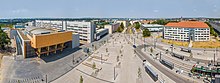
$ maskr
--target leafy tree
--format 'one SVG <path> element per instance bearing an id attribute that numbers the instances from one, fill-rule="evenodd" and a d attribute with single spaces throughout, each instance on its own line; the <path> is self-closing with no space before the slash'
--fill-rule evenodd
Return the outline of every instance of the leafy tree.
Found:
<path id="1" fill-rule="evenodd" d="M 96 65 L 94 61 L 92 67 L 94 70 L 96 67 Z"/>
<path id="2" fill-rule="evenodd" d="M 151 46 L 150 50 L 152 54 L 153 51 L 153 48 Z"/>
<path id="3" fill-rule="evenodd" d="M 140 29 L 141 26 L 139 22 L 135 22 L 134 25 L 134 26 L 136 29 Z"/>
<path id="4" fill-rule="evenodd" d="M 207 22 L 205 22 L 210 28 L 210 34 L 211 34 L 216 37 L 219 35 L 215 32 L 215 31 L 213 27 Z"/>
<path id="5" fill-rule="evenodd" d="M 141 68 L 139 66 L 138 71 L 138 76 L 140 79 L 141 75 Z"/>
<path id="6" fill-rule="evenodd" d="M 156 24 L 165 25 L 169 22 L 163 19 L 159 19 L 161 20 L 157 20 L 151 23 L 152 24 Z"/>
<path id="7" fill-rule="evenodd" d="M 117 56 L 116 60 L 117 58 L 117 62 L 119 62 L 119 56 Z"/>
<path id="8" fill-rule="evenodd" d="M 147 29 L 144 29 L 142 35 L 143 33 L 143 37 L 147 37 L 151 36 L 151 31 L 150 33 L 149 29 L 145 28 Z"/>
<path id="9" fill-rule="evenodd" d="M 11 43 L 10 39 L 7 34 L 7 33 L 4 32 L 1 28 L 0 26 L 0 49 L 1 49 L 5 50 L 5 46 L 8 45 L 12 44 Z"/>
<path id="10" fill-rule="evenodd" d="M 106 52 L 108 52 L 108 48 L 106 48 Z"/>
<path id="11" fill-rule="evenodd" d="M 80 76 L 80 83 L 83 83 L 83 78 L 84 77 Z"/>
<path id="12" fill-rule="evenodd" d="M 124 29 L 124 25 L 125 24 L 121 23 L 117 30 L 117 32 L 122 32 Z"/>
<path id="13" fill-rule="evenodd" d="M 131 26 L 131 23 L 129 23 L 128 26 Z"/>

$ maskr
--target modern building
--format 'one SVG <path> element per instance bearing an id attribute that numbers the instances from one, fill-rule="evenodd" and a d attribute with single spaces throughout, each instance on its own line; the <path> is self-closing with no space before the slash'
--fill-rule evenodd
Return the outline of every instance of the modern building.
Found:
<path id="1" fill-rule="evenodd" d="M 94 41 L 95 40 L 94 36 L 95 38 L 94 34 L 95 36 L 96 27 L 94 23 L 93 22 L 77 21 L 59 21 L 43 20 L 36 20 L 35 23 L 36 27 L 46 27 L 55 28 L 61 30 L 71 31 L 75 33 L 78 33 L 79 35 L 80 40 L 87 41 L 85 42 L 90 43 Z"/>
<path id="2" fill-rule="evenodd" d="M 25 24 L 23 23 L 16 23 L 16 24 L 12 26 L 16 29 L 24 29 L 25 28 Z"/>
<path id="3" fill-rule="evenodd" d="M 142 24 L 141 30 L 142 28 L 142 30 L 147 28 L 148 29 L 150 30 L 148 31 L 155 32 L 159 32 L 163 31 L 164 26 L 163 25 L 153 24 Z"/>
<path id="4" fill-rule="evenodd" d="M 82 21 L 78 22 L 80 21 L 67 21 L 67 25 L 66 30 L 69 31 L 73 31 L 74 33 L 78 33 L 79 35 L 80 40 L 86 41 L 88 43 L 92 43 L 95 39 L 96 26 L 95 25 L 93 22 L 88 22 Z"/>
<path id="5" fill-rule="evenodd" d="M 206 23 L 198 21 L 183 21 L 179 22 L 171 22 L 165 25 L 163 32 L 163 38 L 166 39 L 180 41 L 191 41 L 189 40 L 196 41 L 209 41 L 210 39 L 210 29 L 208 25 Z"/>
<path id="6" fill-rule="evenodd" d="M 114 33 L 118 28 L 120 25 L 120 23 L 114 23 L 106 25 L 103 27 L 109 30 L 109 32 L 108 30 L 109 34 L 110 34 Z"/>
<path id="7" fill-rule="evenodd" d="M 50 28 L 54 28 L 62 30 L 66 30 L 66 21 L 50 20 L 35 20 L 34 22 L 34 26 L 37 27 L 43 27 Z"/>
<path id="8" fill-rule="evenodd" d="M 95 39 L 98 40 L 107 35 L 109 31 L 107 28 L 103 28 L 105 29 L 100 29 L 96 30 L 96 34 Z"/>
<path id="9" fill-rule="evenodd" d="M 79 46 L 79 37 L 77 37 L 77 34 L 74 34 L 70 31 L 59 30 L 50 28 L 31 27 L 30 27 L 29 27 L 24 30 L 25 31 L 17 30 L 17 34 L 19 34 L 15 37 L 16 39 L 17 49 L 17 55 L 23 55 L 24 57 L 25 58 L 35 56 L 37 55 L 39 57 L 42 55 L 47 55 L 54 54 L 58 52 L 62 52 L 65 49 L 71 48 L 75 48 Z"/>

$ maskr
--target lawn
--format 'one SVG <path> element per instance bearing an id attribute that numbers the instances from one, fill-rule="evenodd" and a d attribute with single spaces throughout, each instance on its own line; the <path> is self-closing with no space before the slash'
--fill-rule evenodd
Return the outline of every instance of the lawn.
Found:
<path id="1" fill-rule="evenodd" d="M 206 42 L 193 42 L 193 46 L 191 47 L 196 48 L 215 48 L 220 47 L 220 42 L 218 41 L 208 41 Z M 172 44 L 180 46 L 188 47 L 189 42 L 175 41 L 171 40 L 167 40 L 163 39 L 162 42 L 170 44 L 174 43 Z"/>
<path id="2" fill-rule="evenodd" d="M 175 45 L 188 47 L 189 42 L 176 41 L 171 40 L 167 40 L 163 39 L 162 42 L 170 44 L 174 44 Z"/>
<path id="3" fill-rule="evenodd" d="M 215 48 L 220 47 L 220 42 L 218 41 L 210 41 L 206 42 L 193 42 L 193 47 L 196 48 Z"/>

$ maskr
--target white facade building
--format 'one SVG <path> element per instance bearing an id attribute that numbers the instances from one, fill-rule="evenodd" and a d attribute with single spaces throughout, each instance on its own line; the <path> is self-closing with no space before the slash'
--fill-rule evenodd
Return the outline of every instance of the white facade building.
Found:
<path id="1" fill-rule="evenodd" d="M 108 29 L 109 31 L 108 30 L 109 34 L 110 34 L 114 33 L 118 28 L 120 25 L 120 23 L 112 23 L 114 24 L 109 24 L 104 26 L 104 28 Z"/>
<path id="2" fill-rule="evenodd" d="M 83 22 L 73 21 L 67 21 L 67 25 L 66 30 L 68 31 L 72 31 L 79 34 L 80 41 L 81 40 L 87 41 L 87 43 L 90 43 L 94 41 L 95 40 L 94 35 L 95 35 L 96 27 L 94 23 L 92 22 L 87 22 L 81 21 Z M 65 28 L 64 29 L 65 31 Z"/>
<path id="3" fill-rule="evenodd" d="M 163 38 L 166 39 L 180 41 L 191 41 L 189 40 L 196 41 L 210 41 L 210 29 L 208 25 L 203 22 L 195 21 L 182 21 L 184 22 L 173 23 L 169 23 L 166 25 L 165 26 L 163 32 Z"/>
<path id="4" fill-rule="evenodd" d="M 36 20 L 35 22 L 35 26 L 38 27 L 54 28 L 62 30 L 73 31 L 74 33 L 78 33 L 79 35 L 79 39 L 82 40 L 87 41 L 87 43 L 90 43 L 94 41 L 95 40 L 94 36 L 96 28 L 95 24 L 93 22 L 77 21 L 62 21 L 46 20 Z"/>
<path id="5" fill-rule="evenodd" d="M 163 25 L 153 24 L 142 24 L 142 29 L 141 27 L 142 30 L 146 28 L 150 31 L 153 32 L 158 32 L 163 31 L 163 27 L 165 27 Z"/>
<path id="6" fill-rule="evenodd" d="M 119 20 L 115 22 L 117 23 L 121 23 L 119 24 L 123 23 L 124 27 L 128 27 L 129 23 L 129 21 L 123 20 Z"/>

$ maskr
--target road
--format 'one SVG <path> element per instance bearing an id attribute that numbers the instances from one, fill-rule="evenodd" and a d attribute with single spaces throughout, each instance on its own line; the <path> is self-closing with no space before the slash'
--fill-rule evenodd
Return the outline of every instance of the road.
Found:
<path id="1" fill-rule="evenodd" d="M 177 83 L 192 83 L 194 82 L 190 80 L 178 75 L 178 74 L 175 73 L 163 67 L 163 65 L 157 63 L 156 64 L 154 60 L 150 59 L 149 55 L 144 54 L 141 50 L 143 47 L 144 46 L 139 46 L 135 49 L 137 54 L 142 60 L 146 60 L 160 71 L 173 80 Z"/>

